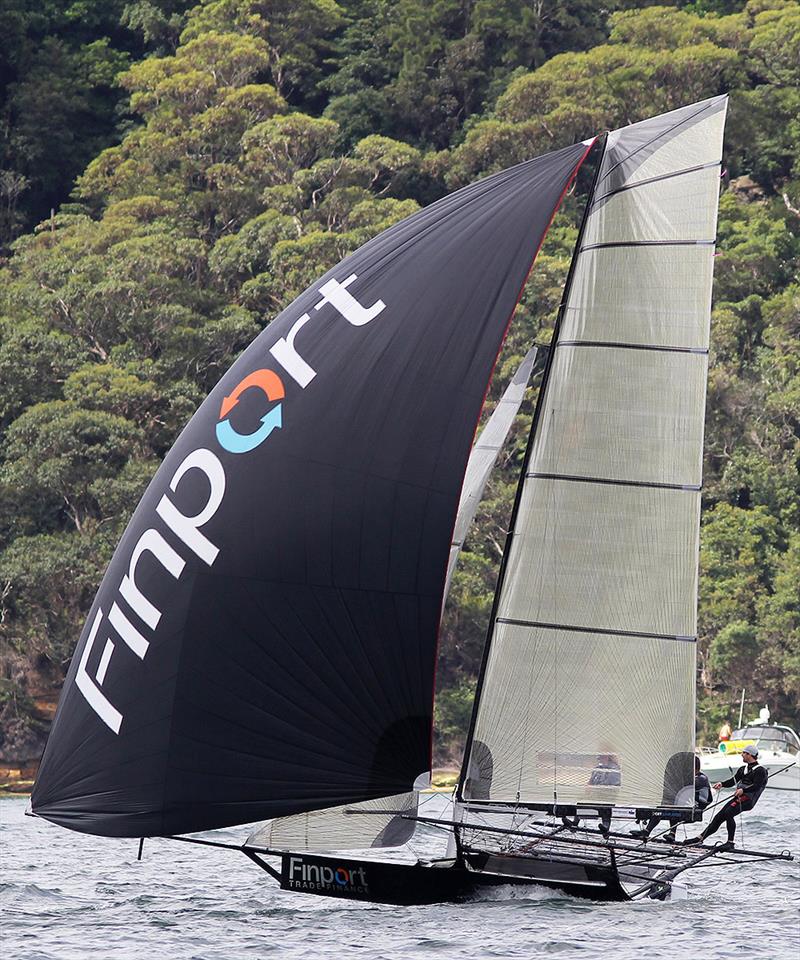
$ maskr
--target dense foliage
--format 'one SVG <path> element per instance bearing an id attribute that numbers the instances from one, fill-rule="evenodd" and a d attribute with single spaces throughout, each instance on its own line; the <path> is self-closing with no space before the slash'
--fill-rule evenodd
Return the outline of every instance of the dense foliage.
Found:
<path id="1" fill-rule="evenodd" d="M 167 0 L 26 4 L 10 0 L 0 51 L 0 107 L 7 136 L 0 150 L 0 240 L 8 253 L 0 268 L 0 759 L 34 757 L 95 588 L 136 501 L 171 443 L 209 388 L 271 317 L 323 271 L 374 234 L 451 188 L 535 154 L 722 91 L 732 95 L 719 226 L 701 555 L 699 724 L 707 735 L 747 690 L 748 714 L 768 702 L 775 718 L 800 722 L 800 506 L 798 468 L 800 417 L 800 5 L 788 0 L 698 0 L 682 7 L 551 0 L 209 0 L 193 8 Z M 463 555 L 444 622 L 437 712 L 440 759 L 455 757 L 468 715 L 514 483 L 530 418 L 523 413 Z M 495 396 L 533 339 L 545 339 L 554 319 L 575 233 L 579 202 L 572 197 L 553 229 L 528 286 L 491 395 Z"/>

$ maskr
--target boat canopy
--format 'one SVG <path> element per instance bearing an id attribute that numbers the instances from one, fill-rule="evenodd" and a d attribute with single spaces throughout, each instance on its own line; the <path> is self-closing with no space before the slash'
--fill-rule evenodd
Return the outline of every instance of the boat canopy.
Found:
<path id="1" fill-rule="evenodd" d="M 792 753 L 800 750 L 800 740 L 795 732 L 789 727 L 775 725 L 771 726 L 755 725 L 739 729 L 734 731 L 731 738 L 732 741 L 751 740 L 756 741 L 760 744 L 768 744 L 775 749 L 790 749 Z"/>

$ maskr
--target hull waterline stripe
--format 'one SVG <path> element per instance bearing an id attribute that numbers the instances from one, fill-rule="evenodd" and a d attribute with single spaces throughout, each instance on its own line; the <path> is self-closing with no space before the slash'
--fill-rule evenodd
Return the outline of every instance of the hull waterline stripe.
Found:
<path id="1" fill-rule="evenodd" d="M 601 628 L 595 628 L 557 623 L 552 623 L 511 618 L 497 617 L 494 622 L 500 623 L 545 629 L 559 630 L 582 633 L 587 633 L 610 636 L 618 636 L 695 643 L 697 636 L 672 635 L 644 632 L 620 630 Z"/>
<path id="2" fill-rule="evenodd" d="M 716 242 L 714 239 L 707 240 L 702 238 L 701 240 L 648 240 L 626 241 L 614 241 L 592 244 L 588 244 L 580 248 L 579 253 L 596 249 L 637 247 L 642 246 L 646 247 L 659 246 L 714 246 Z"/>
<path id="3" fill-rule="evenodd" d="M 708 348 L 697 347 L 667 346 L 608 341 L 570 340 L 560 340 L 554 346 L 587 347 L 598 347 L 665 352 L 694 354 L 706 356 L 709 352 Z"/>
<path id="4" fill-rule="evenodd" d="M 625 185 L 607 192 L 594 200 L 592 206 L 596 206 L 611 197 L 623 192 L 666 180 L 717 167 L 721 167 L 721 162 L 717 161 L 698 165 L 658 176 L 649 178 Z"/>
<path id="5" fill-rule="evenodd" d="M 525 473 L 526 477 L 574 482 L 592 483 L 625 486 L 695 492 L 701 492 L 702 485 L 686 485 L 644 481 L 624 480 L 609 478 L 589 477 L 532 471 Z"/>

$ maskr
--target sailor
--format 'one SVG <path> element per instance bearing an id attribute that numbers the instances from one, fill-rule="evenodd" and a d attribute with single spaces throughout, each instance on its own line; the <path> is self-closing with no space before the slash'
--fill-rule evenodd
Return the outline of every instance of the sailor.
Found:
<path id="1" fill-rule="evenodd" d="M 699 836 L 685 841 L 687 845 L 701 844 L 725 822 L 728 836 L 727 842 L 720 845 L 719 850 L 733 850 L 736 827 L 734 818 L 744 811 L 753 809 L 767 784 L 768 776 L 766 769 L 758 764 L 758 748 L 754 744 L 743 748 L 742 757 L 745 762 L 730 779 L 714 784 L 714 789 L 735 786 L 736 790 L 732 799 L 726 802 Z"/>
<path id="2" fill-rule="evenodd" d="M 718 732 L 718 737 L 719 741 L 727 741 L 731 739 L 732 733 L 732 729 L 728 720 L 725 720 Z"/>
<path id="3" fill-rule="evenodd" d="M 701 765 L 699 756 L 695 755 L 694 760 L 694 800 L 696 808 L 702 812 L 711 802 L 713 796 L 711 785 L 706 774 L 701 771 Z M 671 818 L 654 814 L 643 829 L 637 829 L 630 832 L 632 836 L 646 840 L 654 828 L 660 821 L 665 819 L 669 821 Z M 674 843 L 676 839 L 676 832 L 679 821 L 675 820 L 670 828 L 662 838 L 664 842 Z"/>
<path id="4" fill-rule="evenodd" d="M 614 755 L 606 753 L 604 754 L 599 754 L 594 768 L 591 773 L 589 783 L 592 785 L 621 786 L 621 775 L 619 763 Z"/>
<path id="5" fill-rule="evenodd" d="M 621 784 L 621 773 L 619 764 L 615 756 L 609 753 L 599 754 L 595 767 L 590 776 L 589 785 L 617 786 L 618 788 Z M 603 836 L 608 838 L 611 826 L 611 807 L 599 809 L 599 816 L 598 829 Z"/>

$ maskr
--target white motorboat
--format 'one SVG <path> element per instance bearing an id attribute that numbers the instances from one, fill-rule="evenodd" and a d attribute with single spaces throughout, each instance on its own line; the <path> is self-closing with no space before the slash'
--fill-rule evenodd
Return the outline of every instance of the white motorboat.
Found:
<path id="1" fill-rule="evenodd" d="M 763 708 L 758 719 L 733 731 L 730 741 L 721 741 L 717 750 L 706 749 L 701 755 L 701 769 L 708 776 L 712 783 L 730 778 L 742 764 L 742 750 L 748 745 L 757 744 L 759 763 L 767 769 L 771 777 L 767 786 L 771 789 L 800 791 L 800 736 L 789 726 L 769 723 L 769 709 Z"/>

